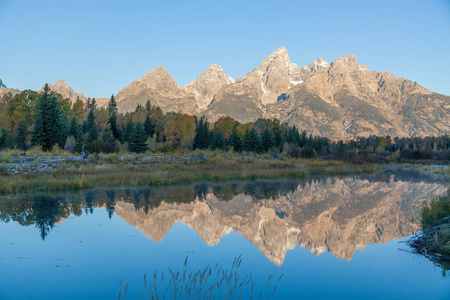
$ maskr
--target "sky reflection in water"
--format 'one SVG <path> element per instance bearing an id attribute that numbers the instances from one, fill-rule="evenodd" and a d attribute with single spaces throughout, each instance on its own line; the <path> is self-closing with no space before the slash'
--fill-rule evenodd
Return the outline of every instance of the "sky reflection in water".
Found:
<path id="1" fill-rule="evenodd" d="M 219 263 L 226 267 L 231 265 L 234 258 L 243 255 L 239 271 L 244 275 L 251 273 L 257 288 L 263 289 L 268 276 L 283 275 L 274 298 L 376 298 L 445 299 L 450 296 L 449 278 L 442 278 L 441 270 L 425 259 L 399 250 L 407 246 L 398 242 L 419 229 L 416 222 L 423 201 L 445 191 L 445 185 L 432 177 L 400 170 L 382 170 L 374 175 L 345 177 L 311 178 L 299 181 L 289 180 L 242 182 L 219 184 L 204 183 L 188 186 L 110 190 L 102 189 L 76 193 L 0 198 L 0 207 L 0 299 L 82 299 L 117 298 L 119 281 L 123 278 L 129 285 L 129 299 L 134 299 L 136 288 L 142 288 L 142 276 L 157 270 L 180 270 L 187 255 L 192 271 Z"/>

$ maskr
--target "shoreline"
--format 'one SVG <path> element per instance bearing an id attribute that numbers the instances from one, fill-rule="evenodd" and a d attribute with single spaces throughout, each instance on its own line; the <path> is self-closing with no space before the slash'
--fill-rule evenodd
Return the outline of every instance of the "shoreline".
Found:
<path id="1" fill-rule="evenodd" d="M 316 159 L 290 159 L 269 155 L 265 155 L 218 153 L 210 152 L 208 153 L 190 153 L 190 155 L 166 155 L 162 154 L 148 155 L 103 155 L 87 160 L 83 160 L 73 156 L 58 156 L 11 158 L 0 158 L 0 194 L 13 194 L 25 192 L 35 192 L 77 190 L 98 187 L 143 186 L 160 186 L 174 184 L 183 184 L 201 181 L 219 182 L 229 180 L 244 180 L 286 178 L 301 178 L 311 175 L 337 175 L 370 173 L 379 170 L 382 164 L 369 163 L 355 164 L 342 161 L 336 161 Z"/>

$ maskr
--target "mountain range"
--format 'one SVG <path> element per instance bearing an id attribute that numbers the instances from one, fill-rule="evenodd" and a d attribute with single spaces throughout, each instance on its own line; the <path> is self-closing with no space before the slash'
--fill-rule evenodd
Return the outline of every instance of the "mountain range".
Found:
<path id="1" fill-rule="evenodd" d="M 179 86 L 162 65 L 150 71 L 118 92 L 116 96 L 119 110 L 123 112 L 133 111 L 138 103 L 142 105 L 148 100 L 161 107 L 164 112 L 171 111 L 205 116 L 212 122 L 223 116 L 229 116 L 243 123 L 255 121 L 259 118 L 276 118 L 313 134 L 334 138 L 352 138 L 372 135 L 415 136 L 441 135 L 450 133 L 450 97 L 432 92 L 412 81 L 394 76 L 390 73 L 370 71 L 365 64 L 359 65 L 354 54 L 335 59 L 331 64 L 321 58 L 301 68 L 296 64 L 291 62 L 286 47 L 281 47 L 272 53 L 250 72 L 236 80 L 227 75 L 221 67 L 215 64 L 210 65 L 196 80 L 184 86 Z M 60 79 L 51 89 L 74 101 L 78 97 L 84 101 L 85 96 L 76 92 Z M 101 98 L 96 101 L 101 106 L 107 104 L 108 98 Z M 0 96 L 5 88 L 0 87 Z"/>

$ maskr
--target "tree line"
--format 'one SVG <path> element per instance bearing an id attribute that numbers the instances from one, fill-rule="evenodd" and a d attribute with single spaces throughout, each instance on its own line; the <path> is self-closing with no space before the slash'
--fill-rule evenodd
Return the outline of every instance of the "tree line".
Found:
<path id="1" fill-rule="evenodd" d="M 180 149 L 204 149 L 243 152 L 268 153 L 266 152 L 282 153 L 290 157 L 318 157 L 337 159 L 352 159 L 372 153 L 383 155 L 391 153 L 401 153 L 402 157 L 412 159 L 433 158 L 433 153 L 446 153 L 447 157 L 450 146 L 450 137 L 446 135 L 435 137 L 392 138 L 388 136 L 382 137 L 374 136 L 358 138 L 354 140 L 334 140 L 324 137 L 308 135 L 306 130 L 300 131 L 296 127 L 275 119 L 259 119 L 254 122 L 243 124 L 230 117 L 222 117 L 212 123 L 205 118 L 172 112 L 164 113 L 158 106 L 152 105 L 150 99 L 143 105 L 137 105 L 135 112 L 119 113 L 114 95 L 112 95 L 106 107 L 98 107 L 95 99 L 88 99 L 84 102 L 79 99 L 73 103 L 51 90 L 46 84 L 42 93 L 27 90 L 15 95 L 8 94 L 0 100 L 0 149 L 15 149 L 27 150 L 33 147 L 38 147 L 47 152 L 56 146 L 71 152 L 80 152 L 83 145 L 89 152 L 106 153 L 125 151 L 140 153 L 148 151 L 168 152 Z"/>

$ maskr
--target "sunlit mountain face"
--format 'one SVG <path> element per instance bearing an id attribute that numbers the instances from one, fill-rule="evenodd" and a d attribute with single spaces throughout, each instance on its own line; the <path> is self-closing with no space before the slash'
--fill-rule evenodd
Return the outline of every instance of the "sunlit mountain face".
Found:
<path id="1" fill-rule="evenodd" d="M 283 264 L 288 251 L 298 246 L 318 255 L 327 251 L 340 259 L 351 260 L 356 250 L 363 251 L 366 245 L 377 243 L 383 244 L 395 239 L 411 235 L 419 230 L 418 220 L 421 207 L 425 201 L 445 192 L 445 185 L 430 176 L 416 174 L 401 169 L 394 171 L 386 169 L 372 175 L 344 177 L 312 177 L 299 181 L 289 180 L 238 182 L 231 182 L 223 184 L 201 183 L 193 185 L 158 188 L 143 187 L 111 190 L 101 189 L 69 194 L 12 196 L 0 198 L 0 220 L 4 222 L 17 222 L 24 226 L 35 226 L 44 241 L 51 232 L 53 227 L 64 222 L 71 215 L 93 214 L 95 208 L 103 208 L 110 218 L 119 217 L 139 230 L 145 236 L 158 242 L 162 241 L 176 223 L 183 223 L 195 231 L 208 246 L 216 246 L 224 236 L 233 231 L 251 241 L 270 261 L 279 266 Z"/>

